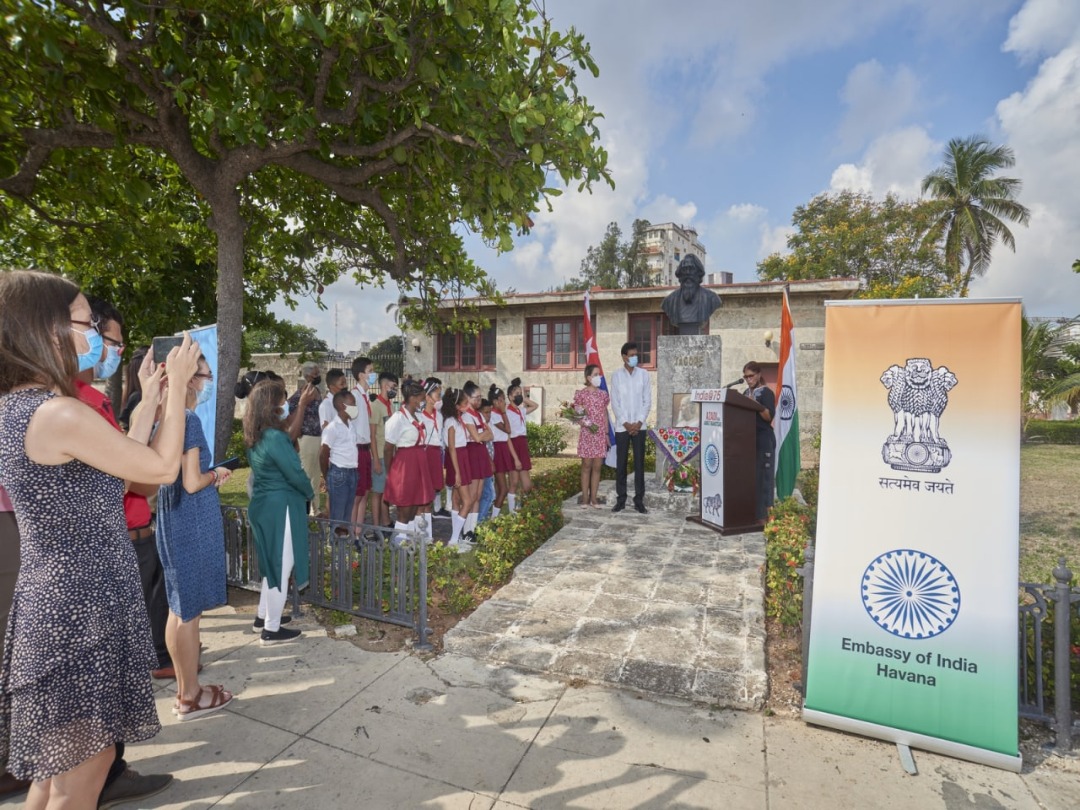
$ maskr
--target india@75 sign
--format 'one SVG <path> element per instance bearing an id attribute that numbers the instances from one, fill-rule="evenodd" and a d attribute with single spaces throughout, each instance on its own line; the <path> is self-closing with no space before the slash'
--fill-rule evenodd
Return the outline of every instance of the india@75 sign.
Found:
<path id="1" fill-rule="evenodd" d="M 1017 301 L 838 301 L 827 303 L 817 541 L 804 717 L 807 721 L 1019 771 L 1017 700 L 1017 621 L 1020 407 L 1020 306 Z"/>

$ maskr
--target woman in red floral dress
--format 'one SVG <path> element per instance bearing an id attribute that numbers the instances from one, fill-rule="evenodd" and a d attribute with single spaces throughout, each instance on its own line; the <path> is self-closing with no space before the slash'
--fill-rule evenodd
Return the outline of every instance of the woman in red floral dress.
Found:
<path id="1" fill-rule="evenodd" d="M 581 461 L 581 507 L 601 508 L 597 501 L 597 493 L 603 460 L 607 453 L 609 445 L 607 410 L 610 396 L 600 388 L 602 380 L 599 366 L 590 363 L 585 370 L 585 387 L 575 393 L 572 404 L 577 410 L 585 412 L 580 424 L 577 454 Z"/>

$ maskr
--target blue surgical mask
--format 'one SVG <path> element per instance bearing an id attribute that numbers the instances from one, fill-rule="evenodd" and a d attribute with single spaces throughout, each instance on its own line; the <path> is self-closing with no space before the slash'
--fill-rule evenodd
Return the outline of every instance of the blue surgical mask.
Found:
<path id="1" fill-rule="evenodd" d="M 114 375 L 119 367 L 121 359 L 120 351 L 118 347 L 110 345 L 106 347 L 106 358 L 94 366 L 94 376 L 99 379 L 109 379 Z"/>
<path id="2" fill-rule="evenodd" d="M 632 369 L 638 365 L 638 356 L 635 355 L 628 358 L 627 363 Z"/>
<path id="3" fill-rule="evenodd" d="M 202 405 L 210 401 L 214 393 L 212 380 L 204 380 L 202 389 L 197 392 L 196 403 L 197 406 Z"/>
<path id="4" fill-rule="evenodd" d="M 283 420 L 287 419 L 290 413 L 290 402 L 287 400 L 280 406 L 282 411 L 279 417 Z"/>
<path id="5" fill-rule="evenodd" d="M 78 367 L 78 372 L 83 372 L 94 368 L 101 358 L 102 350 L 104 345 L 103 340 L 99 332 L 93 327 L 85 331 L 73 328 L 71 330 L 82 334 L 87 341 L 89 348 L 85 353 L 81 353 L 77 355 Z"/>
<path id="6" fill-rule="evenodd" d="M 370 372 L 367 376 L 367 382 L 369 387 L 372 387 L 376 385 L 378 381 L 378 374 L 375 372 Z"/>

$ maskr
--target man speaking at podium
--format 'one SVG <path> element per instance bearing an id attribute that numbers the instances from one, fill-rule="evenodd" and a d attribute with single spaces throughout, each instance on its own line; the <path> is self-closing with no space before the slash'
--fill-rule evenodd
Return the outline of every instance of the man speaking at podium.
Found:
<path id="1" fill-rule="evenodd" d="M 773 430 L 772 421 L 775 411 L 775 395 L 762 379 L 760 363 L 749 361 L 743 368 L 743 379 L 748 387 L 746 394 L 764 408 L 756 414 L 755 422 L 756 430 L 756 519 L 763 522 L 774 500 L 775 480 L 775 435 Z"/>

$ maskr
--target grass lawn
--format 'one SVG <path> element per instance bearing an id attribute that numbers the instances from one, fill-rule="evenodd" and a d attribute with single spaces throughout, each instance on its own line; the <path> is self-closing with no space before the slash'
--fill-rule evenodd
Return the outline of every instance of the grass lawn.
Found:
<path id="1" fill-rule="evenodd" d="M 1021 450 L 1020 543 L 1020 580 L 1028 582 L 1053 582 L 1052 571 L 1060 557 L 1064 556 L 1067 564 L 1074 572 L 1080 572 L 1080 446 L 1066 445 L 1024 445 Z"/>
<path id="2" fill-rule="evenodd" d="M 242 468 L 233 472 L 229 479 L 219 490 L 219 496 L 222 504 L 231 506 L 246 507 L 248 503 L 247 484 L 250 468 Z M 578 463 L 578 459 L 575 457 L 533 458 L 533 475 L 549 471 Z"/>

